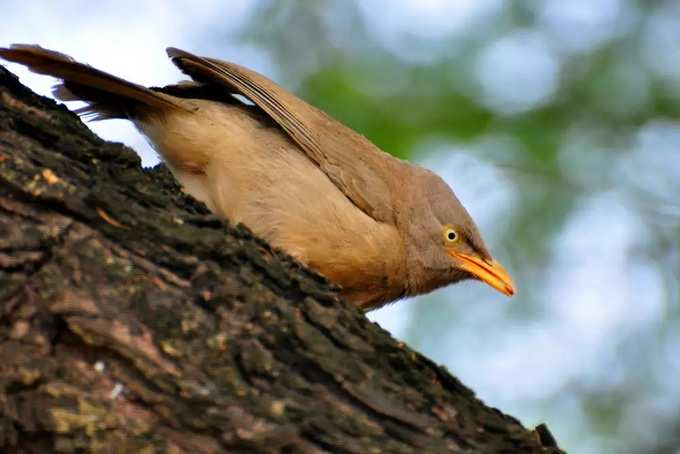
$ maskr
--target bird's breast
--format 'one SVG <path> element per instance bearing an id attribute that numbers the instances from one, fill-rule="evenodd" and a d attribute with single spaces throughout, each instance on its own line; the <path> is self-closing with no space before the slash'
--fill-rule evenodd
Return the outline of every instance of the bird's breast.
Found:
<path id="1" fill-rule="evenodd" d="M 282 249 L 343 287 L 343 295 L 356 305 L 371 306 L 403 294 L 403 247 L 395 226 L 377 222 L 355 206 L 311 160 L 280 129 L 261 124 L 255 117 L 237 107 L 206 101 L 197 101 L 203 107 L 193 114 L 181 114 L 157 124 L 143 125 L 142 130 L 149 138 L 187 192 L 205 203 L 218 215 L 235 223 L 241 222 L 274 246 Z"/>

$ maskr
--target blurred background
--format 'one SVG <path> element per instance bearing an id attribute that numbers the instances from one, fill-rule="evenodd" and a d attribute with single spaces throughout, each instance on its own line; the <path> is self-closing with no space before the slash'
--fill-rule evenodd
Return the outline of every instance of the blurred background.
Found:
<path id="1" fill-rule="evenodd" d="M 546 421 L 563 448 L 577 453 L 680 453 L 680 141 L 680 1 L 566 0 L 286 0 L 58 2 L 0 1 L 3 13 L 0 46 L 15 42 L 40 43 L 131 80 L 150 85 L 170 83 L 182 78 L 163 54 L 167 45 L 238 62 L 263 72 L 357 130 L 388 152 L 431 168 L 443 176 L 476 219 L 494 255 L 510 270 L 520 290 L 511 301 L 481 283 L 465 283 L 370 313 L 369 317 L 417 350 L 446 366 L 488 403 L 519 418 L 528 427 Z M 104 138 L 127 143 L 142 155 L 145 166 L 157 163 L 157 156 L 128 123 L 117 121 L 90 124 Z M 53 81 L 9 65 L 27 85 L 46 95 Z"/>

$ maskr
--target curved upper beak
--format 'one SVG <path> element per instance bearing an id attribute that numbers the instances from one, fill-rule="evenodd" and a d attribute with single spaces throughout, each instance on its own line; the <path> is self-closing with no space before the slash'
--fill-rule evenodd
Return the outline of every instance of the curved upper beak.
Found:
<path id="1" fill-rule="evenodd" d="M 494 260 L 488 261 L 476 256 L 466 254 L 455 251 L 450 251 L 450 255 L 457 260 L 459 268 L 468 272 L 480 280 L 486 283 L 500 292 L 508 296 L 513 296 L 516 290 L 511 277 L 502 265 L 498 262 Z"/>

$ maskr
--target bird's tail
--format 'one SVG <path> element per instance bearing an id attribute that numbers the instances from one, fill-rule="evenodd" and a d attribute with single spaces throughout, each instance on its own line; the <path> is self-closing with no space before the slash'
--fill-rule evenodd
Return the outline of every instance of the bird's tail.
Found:
<path id="1" fill-rule="evenodd" d="M 53 88 L 55 97 L 64 101 L 82 100 L 89 104 L 75 112 L 87 116 L 93 120 L 113 118 L 125 118 L 138 119 L 150 113 L 161 113 L 171 110 L 187 110 L 173 97 L 130 82 L 76 61 L 70 56 L 35 45 L 14 44 L 7 48 L 0 48 L 0 58 L 27 66 L 32 72 L 49 75 L 63 80 Z"/>

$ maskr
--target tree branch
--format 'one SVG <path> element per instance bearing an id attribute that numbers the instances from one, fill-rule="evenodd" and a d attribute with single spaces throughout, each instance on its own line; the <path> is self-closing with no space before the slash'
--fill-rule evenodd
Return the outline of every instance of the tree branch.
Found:
<path id="1" fill-rule="evenodd" d="M 4 452 L 143 452 L 338 452 L 342 453 L 401 452 L 559 452 L 546 431 L 527 431 L 514 419 L 486 406 L 444 369 L 396 341 L 356 309 L 337 299 L 335 291 L 326 281 L 253 236 L 245 227 L 224 225 L 201 204 L 184 195 L 164 166 L 144 171 L 137 156 L 124 146 L 99 140 L 66 108 L 32 93 L 0 67 L 0 449 Z"/>

